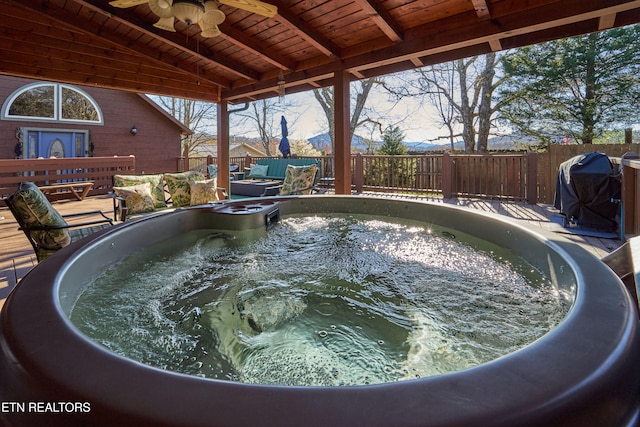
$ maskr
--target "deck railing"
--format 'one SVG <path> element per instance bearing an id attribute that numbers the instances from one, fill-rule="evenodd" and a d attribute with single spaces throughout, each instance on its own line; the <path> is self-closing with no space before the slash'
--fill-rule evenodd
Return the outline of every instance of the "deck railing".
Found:
<path id="1" fill-rule="evenodd" d="M 446 197 L 459 196 L 504 199 L 536 203 L 538 195 L 536 177 L 538 157 L 534 154 L 490 155 L 452 155 L 440 154 L 413 156 L 380 156 L 356 154 L 351 157 L 352 189 L 359 193 L 364 191 L 416 193 L 423 194 L 440 194 Z M 321 165 L 320 176 L 327 182 L 334 177 L 334 158 L 330 156 L 312 157 L 319 160 Z M 205 169 L 204 159 L 209 163 L 216 164 L 216 159 L 210 156 L 209 158 L 190 158 L 189 169 Z M 230 163 L 239 165 L 241 171 L 255 161 L 255 157 L 244 156 L 230 158 Z"/>
<path id="2" fill-rule="evenodd" d="M 617 161 L 622 167 L 622 199 L 623 207 L 624 229 L 625 233 L 636 235 L 640 235 L 640 160 L 626 159 L 617 159 Z"/>
<path id="3" fill-rule="evenodd" d="M 603 151 L 614 159 L 629 151 L 640 153 L 640 144 L 623 145 L 573 146 L 552 146 L 546 153 L 526 153 L 471 155 L 445 153 L 410 156 L 379 156 L 356 154 L 351 157 L 352 189 L 357 192 L 370 191 L 427 194 L 438 194 L 447 197 L 458 196 L 526 201 L 530 203 L 553 203 L 559 164 L 575 155 L 591 151 Z M 63 182 L 89 180 L 95 183 L 90 195 L 104 194 L 111 189 L 111 177 L 117 173 L 135 173 L 135 157 L 125 156 L 80 158 L 0 160 L 0 195 L 5 196 L 13 192 L 20 181 L 32 181 L 39 185 L 45 185 Z M 636 194 L 640 189 L 638 171 L 640 164 L 638 160 L 624 160 L 625 175 L 630 178 L 625 191 L 627 200 L 625 204 L 629 210 L 633 204 L 633 213 L 626 214 L 628 227 L 640 228 L 640 203 Z M 315 157 L 321 164 L 320 176 L 328 183 L 334 175 L 334 159 L 330 156 Z M 185 169 L 206 171 L 206 164 L 217 162 L 213 157 L 190 157 L 183 165 Z M 248 156 L 230 158 L 230 163 L 237 164 L 241 171 L 256 160 Z"/>
<path id="4" fill-rule="evenodd" d="M 21 181 L 29 181 L 41 186 L 62 183 L 81 181 L 93 181 L 94 185 L 89 195 L 106 194 L 112 187 L 112 175 L 117 174 L 135 173 L 135 157 L 131 156 L 117 157 L 64 158 L 34 159 L 0 159 L 0 195 L 4 197 L 13 193 Z M 74 197 L 71 193 L 62 192 L 58 194 L 50 194 L 51 199 Z"/>
<path id="5" fill-rule="evenodd" d="M 441 194 L 447 197 L 458 196 L 525 201 L 532 203 L 553 203 L 559 167 L 561 163 L 577 155 L 594 151 L 604 152 L 612 158 L 621 157 L 626 151 L 640 153 L 640 144 L 614 144 L 612 145 L 551 145 L 546 152 L 536 153 L 491 154 L 477 155 L 455 154 L 433 154 L 410 156 L 379 156 L 356 154 L 351 156 L 352 189 L 357 192 L 367 191 L 416 193 L 421 194 Z M 329 156 L 316 157 L 321 163 L 320 177 L 329 179 L 334 177 L 334 158 Z M 195 168 L 204 170 L 206 162 L 215 163 L 216 159 L 212 157 L 208 158 L 189 158 L 189 169 Z M 249 156 L 230 157 L 230 163 L 239 165 L 240 171 L 249 166 L 256 159 Z"/>

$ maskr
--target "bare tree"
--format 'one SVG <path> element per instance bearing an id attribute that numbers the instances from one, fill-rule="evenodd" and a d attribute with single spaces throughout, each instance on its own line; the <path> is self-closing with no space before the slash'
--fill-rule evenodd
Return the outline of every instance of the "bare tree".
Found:
<path id="1" fill-rule="evenodd" d="M 371 78 L 358 81 L 355 85 L 357 89 L 354 96 L 352 96 L 353 106 L 350 121 L 350 134 L 353 136 L 357 128 L 367 123 L 371 123 L 380 126 L 379 120 L 373 118 L 368 114 L 363 114 L 368 97 L 372 88 L 376 83 L 380 83 L 380 80 Z M 332 150 L 335 145 L 334 91 L 334 87 L 330 86 L 313 90 L 314 95 L 324 112 L 327 120 L 331 142 Z"/>
<path id="2" fill-rule="evenodd" d="M 497 59 L 495 52 L 484 55 L 426 67 L 416 70 L 414 75 L 405 73 L 399 84 L 386 85 L 387 90 L 398 98 L 409 97 L 424 97 L 438 111 L 440 124 L 447 129 L 448 136 L 453 151 L 455 138 L 461 136 L 465 146 L 465 152 L 471 153 L 475 151 L 482 152 L 486 151 L 489 137 L 497 107 L 494 103 L 493 94 L 502 80 L 495 81 Z"/>
<path id="3" fill-rule="evenodd" d="M 239 111 L 233 115 L 239 118 L 237 123 L 239 128 L 251 128 L 257 132 L 263 147 L 267 156 L 272 156 L 278 154 L 271 152 L 271 146 L 272 142 L 282 139 L 281 126 L 281 117 L 284 115 L 287 121 L 290 135 L 298 119 L 297 115 L 287 115 L 288 111 L 297 109 L 298 105 L 292 102 L 290 98 L 286 98 L 284 104 L 279 98 L 270 98 L 252 102 L 246 110 Z"/>
<path id="4" fill-rule="evenodd" d="M 215 103 L 211 103 L 180 98 L 153 96 L 149 97 L 193 132 L 189 137 L 182 140 L 182 151 L 186 146 L 190 152 L 194 152 L 195 148 L 211 139 L 211 135 L 207 132 L 207 128 L 216 122 L 216 107 Z"/>

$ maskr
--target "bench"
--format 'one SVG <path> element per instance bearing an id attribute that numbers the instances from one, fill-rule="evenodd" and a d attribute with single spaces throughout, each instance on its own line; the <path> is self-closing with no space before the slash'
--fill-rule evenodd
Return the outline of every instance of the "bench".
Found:
<path id="1" fill-rule="evenodd" d="M 248 168 L 245 168 L 245 179 L 263 179 L 284 181 L 287 168 L 288 165 L 299 166 L 303 166 L 316 165 L 319 172 L 320 168 L 320 164 L 319 160 L 298 158 L 294 159 L 288 158 L 258 158 L 255 164 Z M 259 166 L 256 169 L 255 165 Z"/>
<path id="2" fill-rule="evenodd" d="M 225 190 L 217 187 L 215 179 L 207 179 L 201 172 L 190 171 L 179 173 L 113 175 L 113 192 L 109 194 L 113 197 L 114 213 L 114 219 L 124 222 L 129 219 L 151 213 L 170 212 L 180 207 L 200 205 L 224 199 L 226 195 Z"/>
<path id="3" fill-rule="evenodd" d="M 94 181 L 79 181 L 77 182 L 72 182 L 53 184 L 52 185 L 38 186 L 38 187 L 45 195 L 53 192 L 57 192 L 60 190 L 66 190 L 72 193 L 78 200 L 82 201 L 88 194 L 94 185 Z"/>

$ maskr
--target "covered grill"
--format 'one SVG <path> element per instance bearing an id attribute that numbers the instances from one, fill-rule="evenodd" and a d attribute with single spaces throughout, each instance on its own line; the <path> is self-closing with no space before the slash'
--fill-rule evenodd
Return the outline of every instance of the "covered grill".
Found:
<path id="1" fill-rule="evenodd" d="M 617 172 L 606 154 L 599 152 L 593 152 L 573 157 L 560 165 L 555 195 L 554 206 L 565 218 L 565 226 L 567 223 L 580 227 L 608 230 L 614 230 L 617 226 L 618 205 L 616 201 L 620 198 L 621 184 Z"/>

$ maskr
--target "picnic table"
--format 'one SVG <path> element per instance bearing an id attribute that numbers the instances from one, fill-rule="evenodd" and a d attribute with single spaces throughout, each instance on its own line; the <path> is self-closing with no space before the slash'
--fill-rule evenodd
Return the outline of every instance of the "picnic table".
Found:
<path id="1" fill-rule="evenodd" d="M 39 186 L 38 187 L 45 195 L 50 194 L 54 192 L 58 192 L 61 190 L 70 192 L 80 201 L 84 200 L 87 195 L 94 185 L 94 181 L 78 181 L 74 182 L 58 183 L 49 185 Z"/>

